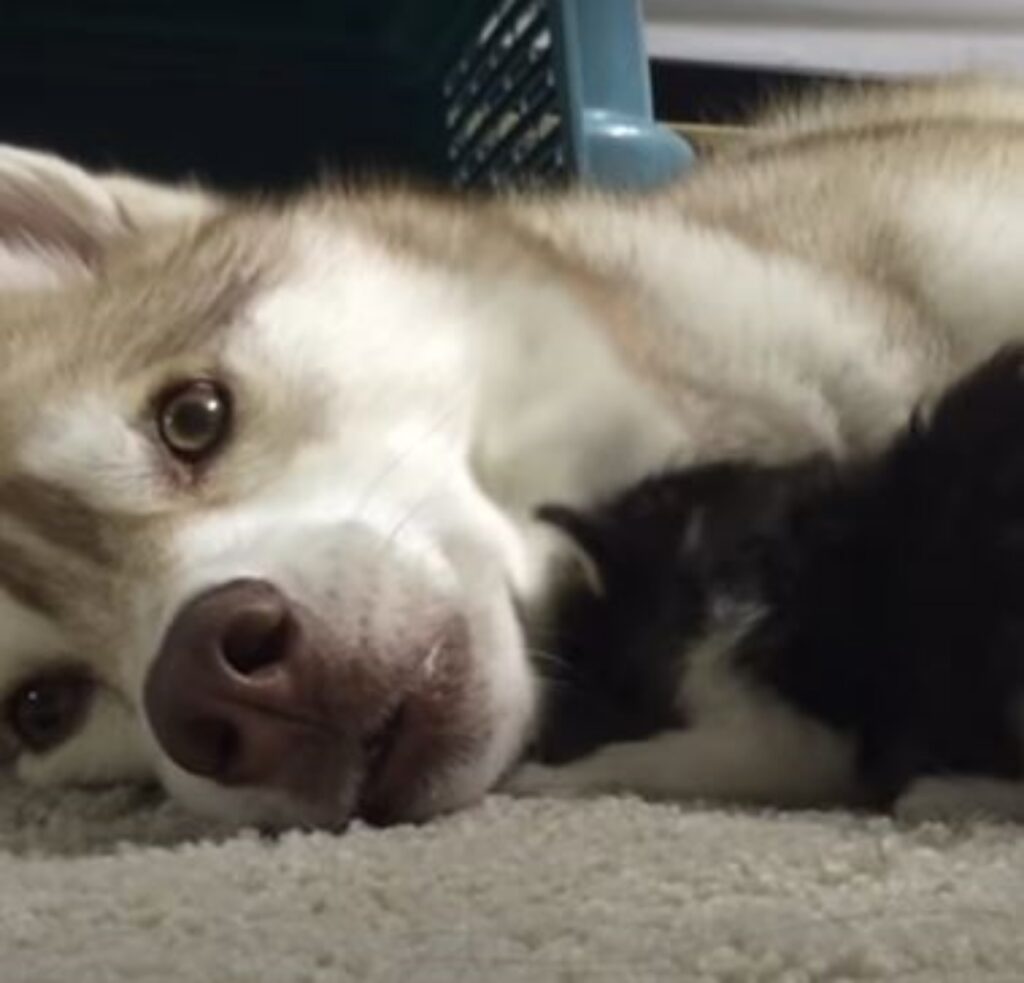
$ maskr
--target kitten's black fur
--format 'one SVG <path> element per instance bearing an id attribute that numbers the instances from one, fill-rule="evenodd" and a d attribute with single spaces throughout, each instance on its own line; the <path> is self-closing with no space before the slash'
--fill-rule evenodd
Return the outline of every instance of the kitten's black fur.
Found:
<path id="1" fill-rule="evenodd" d="M 965 773 L 1015 777 L 1022 774 L 1021 716 L 1024 699 L 1024 349 L 1014 347 L 984 363 L 946 393 L 926 419 L 918 417 L 876 459 L 847 466 L 817 459 L 776 467 L 724 462 L 655 476 L 589 514 L 549 505 L 539 515 L 564 529 L 594 561 L 604 589 L 596 593 L 579 578 L 568 580 L 553 609 L 547 648 L 558 654 L 539 757 L 551 763 L 567 761 L 607 742 L 638 739 L 669 727 L 686 726 L 675 703 L 688 648 L 746 608 L 765 612 L 738 643 L 732 656 L 736 670 L 820 721 L 855 737 L 863 784 L 882 802 L 888 802 L 915 777 L 931 773 Z"/>

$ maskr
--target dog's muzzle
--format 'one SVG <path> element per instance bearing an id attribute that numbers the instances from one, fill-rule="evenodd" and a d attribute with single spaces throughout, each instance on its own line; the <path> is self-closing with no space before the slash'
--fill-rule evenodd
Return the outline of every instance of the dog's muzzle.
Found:
<path id="1" fill-rule="evenodd" d="M 308 635 L 283 595 L 266 581 L 237 581 L 206 593 L 186 605 L 174 620 L 148 678 L 145 696 L 150 725 L 167 755 L 184 770 L 223 784 L 265 784 L 278 773 L 296 736 L 316 722 L 311 664 L 313 657 Z"/>
<path id="2" fill-rule="evenodd" d="M 242 578 L 211 589 L 186 603 L 175 616 L 144 684 L 144 704 L 150 728 L 165 754 L 182 770 L 220 784 L 280 791 L 310 808 L 319 821 L 343 821 L 355 813 L 373 821 L 405 820 L 422 783 L 440 769 L 466 735 L 459 733 L 459 693 L 466 687 L 471 659 L 466 619 L 448 604 L 424 604 L 415 634 L 384 639 L 341 633 L 267 581 Z"/>

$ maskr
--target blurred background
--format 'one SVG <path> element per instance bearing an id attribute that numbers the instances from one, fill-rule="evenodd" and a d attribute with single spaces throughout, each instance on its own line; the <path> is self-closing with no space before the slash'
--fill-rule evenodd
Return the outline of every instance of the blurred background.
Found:
<path id="1" fill-rule="evenodd" d="M 449 75 L 471 41 L 479 63 L 489 16 L 500 6 L 513 21 L 536 9 L 550 17 L 560 0 L 297 0 L 269 3 L 241 0 L 0 0 L 0 140 L 54 149 L 92 165 L 125 167 L 168 177 L 191 175 L 232 187 L 291 184 L 323 169 L 404 171 L 446 181 L 461 150 L 452 144 Z M 650 66 L 654 114 L 696 132 L 698 141 L 722 134 L 760 99 L 776 90 L 799 88 L 820 77 L 867 78 L 965 68 L 1024 68 L 1024 3 L 1013 0 L 647 0 L 637 9 Z M 633 9 L 635 0 L 588 0 Z M 501 51 L 510 60 L 523 44 L 516 40 Z"/>

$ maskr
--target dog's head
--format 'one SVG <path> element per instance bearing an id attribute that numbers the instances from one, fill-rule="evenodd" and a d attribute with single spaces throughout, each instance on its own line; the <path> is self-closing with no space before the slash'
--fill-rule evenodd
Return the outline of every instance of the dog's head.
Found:
<path id="1" fill-rule="evenodd" d="M 515 585 L 526 567 L 522 535 L 480 488 L 471 467 L 479 385 L 472 322 L 499 323 L 503 302 L 438 257 L 458 234 L 458 215 L 410 221 L 409 201 L 384 208 L 326 193 L 282 205 L 239 208 L 194 192 L 152 188 L 122 178 L 96 178 L 50 157 L 5 150 L 0 157 L 0 690 L 2 745 L 19 775 L 36 782 L 101 781 L 155 775 L 184 803 L 226 817 L 266 824 L 341 824 L 356 814 L 383 821 L 421 818 L 471 802 L 491 786 L 516 757 L 530 729 L 535 697 L 516 614 Z"/>

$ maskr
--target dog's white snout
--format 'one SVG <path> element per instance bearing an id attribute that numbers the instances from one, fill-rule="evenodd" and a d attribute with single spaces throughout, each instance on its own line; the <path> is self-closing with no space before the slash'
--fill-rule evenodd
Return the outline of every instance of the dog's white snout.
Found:
<path id="1" fill-rule="evenodd" d="M 143 704 L 150 732 L 174 768 L 164 770 L 172 785 L 179 770 L 226 793 L 243 790 L 281 793 L 317 818 L 346 819 L 357 807 L 373 770 L 388 770 L 386 809 L 381 794 L 374 795 L 377 813 L 402 818 L 402 803 L 414 781 L 401 782 L 403 795 L 390 791 L 405 759 L 426 770 L 449 753 L 452 741 L 433 710 L 440 693 L 453 701 L 451 716 L 457 717 L 458 692 L 471 673 L 472 654 L 460 591 L 440 554 L 431 557 L 429 547 L 411 548 L 355 521 L 317 528 L 305 523 L 279 528 L 260 540 L 262 555 L 274 558 L 270 567 L 259 570 L 242 552 L 225 551 L 206 567 L 219 572 L 219 581 L 192 592 L 170 620 L 143 686 Z M 390 763 L 380 746 L 398 748 Z"/>

